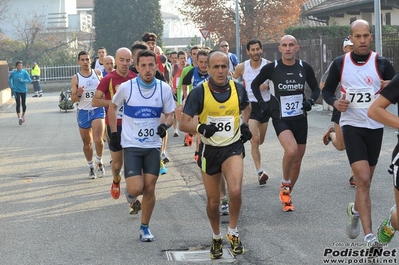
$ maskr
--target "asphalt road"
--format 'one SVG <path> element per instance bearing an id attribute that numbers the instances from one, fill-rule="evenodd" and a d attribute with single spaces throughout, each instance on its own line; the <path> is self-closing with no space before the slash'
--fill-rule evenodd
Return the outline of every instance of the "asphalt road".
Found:
<path id="1" fill-rule="evenodd" d="M 159 177 L 156 190 L 157 201 L 151 222 L 151 230 L 155 237 L 155 243 L 141 243 L 138 237 L 140 215 L 128 215 L 128 206 L 123 195 L 117 200 L 112 199 L 109 192 L 111 181 L 109 163 L 106 168 L 106 178 L 89 180 L 76 120 L 76 110 L 61 113 L 58 107 L 58 92 L 51 92 L 38 99 L 28 96 L 26 123 L 18 126 L 13 99 L 0 108 L 0 264 L 10 265 L 37 264 L 214 264 L 232 261 L 227 259 L 215 261 L 207 260 L 202 262 L 176 261 L 167 261 L 167 252 L 173 250 L 209 250 L 212 234 L 205 210 L 206 199 L 198 168 L 193 159 L 194 147 L 184 147 L 182 134 L 176 138 L 170 137 L 167 153 L 171 161 L 167 164 L 168 173 Z M 246 144 L 247 155 L 245 162 L 243 189 L 243 205 L 238 228 L 247 253 L 232 260 L 233 264 L 325 264 L 331 256 L 322 256 L 329 249 L 343 259 L 341 264 L 354 263 L 353 257 L 342 257 L 341 252 L 348 249 L 362 250 L 363 231 L 355 241 L 348 239 L 345 232 L 346 220 L 346 205 L 354 199 L 355 189 L 348 185 L 350 171 L 345 152 L 337 152 L 332 145 L 324 146 L 320 138 L 330 124 L 330 113 L 317 106 L 309 114 L 309 129 L 308 144 L 299 180 L 292 194 L 295 212 L 283 212 L 278 196 L 280 182 L 282 178 L 281 169 L 282 149 L 275 135 L 274 129 L 270 125 L 265 144 L 261 147 L 262 163 L 270 178 L 265 187 L 258 187 L 255 169 L 250 154 L 250 144 Z M 371 189 L 374 227 L 375 231 L 394 203 L 392 179 L 387 170 L 392 150 L 397 141 L 396 130 L 386 127 L 379 164 L 376 170 Z M 394 250 L 398 249 L 398 239 L 394 239 L 386 249 Z M 221 226 L 224 234 L 227 229 L 227 218 L 223 216 Z M 108 163 L 110 156 L 106 146 L 104 161 Z M 393 253 L 382 259 L 396 258 Z M 355 264 L 364 264 L 359 259 Z M 226 239 L 224 248 L 228 249 Z"/>

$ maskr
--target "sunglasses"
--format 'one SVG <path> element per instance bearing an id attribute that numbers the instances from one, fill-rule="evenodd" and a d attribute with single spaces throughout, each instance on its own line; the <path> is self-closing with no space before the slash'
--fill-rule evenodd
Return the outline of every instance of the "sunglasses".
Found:
<path id="1" fill-rule="evenodd" d="M 228 47 L 228 45 L 222 45 L 219 47 Z"/>

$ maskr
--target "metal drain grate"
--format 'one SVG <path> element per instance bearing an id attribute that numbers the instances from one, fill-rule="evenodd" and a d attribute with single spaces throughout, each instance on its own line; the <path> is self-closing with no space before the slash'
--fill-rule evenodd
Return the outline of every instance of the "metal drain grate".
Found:
<path id="1" fill-rule="evenodd" d="M 167 260 L 170 261 L 175 261 L 196 262 L 200 262 L 209 261 L 211 260 L 209 252 L 209 250 L 187 250 L 185 251 L 166 251 Z M 229 249 L 227 249 L 223 248 L 223 258 L 217 260 L 217 262 L 222 263 L 231 263 L 235 261 L 235 259 L 233 255 Z"/>

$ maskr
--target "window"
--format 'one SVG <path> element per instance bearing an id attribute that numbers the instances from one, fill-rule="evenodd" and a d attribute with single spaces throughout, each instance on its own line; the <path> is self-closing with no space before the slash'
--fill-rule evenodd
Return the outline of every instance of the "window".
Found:
<path id="1" fill-rule="evenodd" d="M 385 14 L 385 25 L 391 25 L 391 13 L 389 12 Z"/>

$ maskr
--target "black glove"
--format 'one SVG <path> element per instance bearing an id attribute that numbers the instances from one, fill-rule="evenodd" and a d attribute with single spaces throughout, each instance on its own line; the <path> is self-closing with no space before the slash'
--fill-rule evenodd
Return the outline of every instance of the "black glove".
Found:
<path id="1" fill-rule="evenodd" d="M 160 124 L 157 129 L 157 135 L 158 135 L 162 138 L 163 138 L 167 135 L 166 134 L 168 128 L 166 124 L 164 123 L 162 124 Z"/>
<path id="2" fill-rule="evenodd" d="M 120 143 L 121 140 L 119 134 L 116 132 L 112 132 L 110 138 L 109 145 L 112 147 L 117 151 L 123 150 L 122 149 L 122 145 L 121 147 Z"/>
<path id="3" fill-rule="evenodd" d="M 241 139 L 243 143 L 244 143 L 251 139 L 252 138 L 252 134 L 249 128 L 248 124 L 244 123 L 243 124 L 242 123 L 240 127 L 241 133 Z"/>
<path id="4" fill-rule="evenodd" d="M 309 111 L 312 109 L 312 105 L 314 105 L 314 101 L 312 99 L 308 99 L 304 101 L 303 102 L 302 110 Z"/>
<path id="5" fill-rule="evenodd" d="M 264 101 L 260 102 L 259 101 L 260 108 L 261 110 L 263 115 L 267 115 L 269 116 L 271 115 L 271 111 L 270 107 L 268 103 Z"/>
<path id="6" fill-rule="evenodd" d="M 204 136 L 204 137 L 209 138 L 215 134 L 218 130 L 218 129 L 215 125 L 211 125 L 201 124 L 197 127 L 197 131 Z"/>

